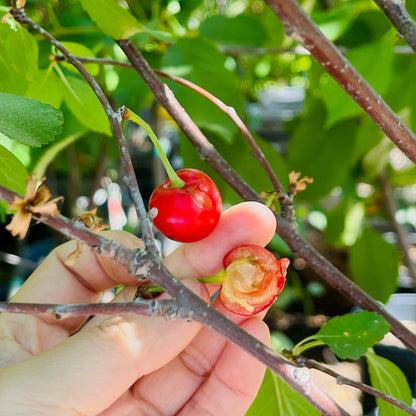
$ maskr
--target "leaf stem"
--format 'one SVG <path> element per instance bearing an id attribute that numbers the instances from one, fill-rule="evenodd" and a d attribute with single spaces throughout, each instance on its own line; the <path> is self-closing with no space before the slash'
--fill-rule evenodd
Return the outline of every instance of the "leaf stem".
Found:
<path id="1" fill-rule="evenodd" d="M 302 340 L 297 344 L 295 346 L 293 349 L 293 355 L 297 356 L 302 354 L 305 351 L 311 348 L 319 346 L 325 345 L 325 343 L 314 336 L 309 336 Z"/>
<path id="2" fill-rule="evenodd" d="M 121 115 L 123 120 L 128 120 L 132 121 L 142 127 L 146 132 L 154 145 L 161 160 L 172 184 L 172 188 L 181 188 L 186 184 L 177 174 L 173 168 L 166 155 L 156 135 L 148 123 L 135 113 L 126 107 L 124 105 L 120 110 Z"/>

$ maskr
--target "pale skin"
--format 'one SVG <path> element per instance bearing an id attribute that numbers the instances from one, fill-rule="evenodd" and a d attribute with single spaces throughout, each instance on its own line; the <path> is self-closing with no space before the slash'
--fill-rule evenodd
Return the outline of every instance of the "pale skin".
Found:
<path id="1" fill-rule="evenodd" d="M 85 319 L 72 317 L 57 321 L 53 319 L 19 314 L 0 314 L 0 414 L 11 416 L 24 415 L 41 416 L 81 415 L 86 416 L 191 415 L 242 416 L 251 404 L 259 388 L 265 370 L 263 365 L 236 346 L 229 343 L 221 336 L 195 322 L 189 323 L 179 319 L 166 321 L 164 317 L 128 316 L 96 316 L 77 332 Z M 123 283 L 127 285 L 114 301 L 130 301 L 136 291 L 137 281 L 111 259 L 100 257 L 90 250 L 85 251 L 71 267 L 63 263 L 76 244 L 69 241 L 55 249 L 30 277 L 12 300 L 16 302 L 73 303 L 97 302 L 104 291 Z M 209 300 L 209 289 L 195 278 L 216 274 L 222 267 L 222 259 L 227 252 L 237 246 L 247 244 L 266 245 L 274 235 L 276 225 L 274 215 L 264 205 L 253 202 L 243 202 L 225 211 L 218 226 L 212 234 L 200 242 L 182 245 L 165 259 L 166 267 L 197 294 Z M 262 320 L 264 314 L 248 317 L 239 316 L 225 310 L 217 301 L 213 301 L 216 307 L 261 341 L 269 343 L 269 330 Z M 102 234 L 130 247 L 136 247 L 142 243 L 129 233 L 112 231 Z"/>

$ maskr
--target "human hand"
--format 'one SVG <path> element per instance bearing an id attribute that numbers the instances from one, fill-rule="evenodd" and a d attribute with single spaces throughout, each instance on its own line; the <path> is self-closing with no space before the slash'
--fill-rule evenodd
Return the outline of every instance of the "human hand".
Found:
<path id="1" fill-rule="evenodd" d="M 191 415 L 242 416 L 257 393 L 264 373 L 264 366 L 236 346 L 229 343 L 221 336 L 195 322 L 188 322 L 178 319 L 168 321 L 163 317 L 150 317 L 135 315 L 106 317 L 96 316 L 79 330 L 86 318 L 70 317 L 57 321 L 51 318 L 5 313 L 0 315 L 0 414 L 9 416 L 22 415 L 98 415 L 102 416 L 157 415 Z M 55 249 L 30 277 L 12 300 L 16 302 L 57 303 L 76 303 L 99 302 L 102 292 L 123 283 L 127 285 L 114 300 L 120 302 L 132 300 L 138 281 L 111 259 L 99 256 L 88 249 L 69 267 L 64 260 L 74 249 L 74 242 L 68 242 Z M 234 206 L 223 214 L 219 224 L 212 234 L 202 241 L 183 245 L 165 259 L 166 267 L 195 292 L 208 301 L 209 295 L 207 287 L 194 279 L 219 272 L 225 254 L 234 247 L 245 244 L 267 245 L 275 232 L 275 220 L 273 215 L 264 205 L 253 202 L 245 202 Z M 218 301 L 213 301 L 216 307 L 261 341 L 268 343 L 269 332 L 262 320 L 263 315 L 250 317 L 238 316 L 224 309 Z M 128 247 L 138 247 L 142 242 L 126 232 L 107 232 L 106 236 Z"/>

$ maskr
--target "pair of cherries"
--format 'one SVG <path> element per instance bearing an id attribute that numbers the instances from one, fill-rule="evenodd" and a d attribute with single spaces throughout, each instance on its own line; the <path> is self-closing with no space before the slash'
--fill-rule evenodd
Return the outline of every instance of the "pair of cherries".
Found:
<path id="1" fill-rule="evenodd" d="M 186 243 L 198 241 L 206 237 L 215 229 L 221 216 L 222 202 L 218 188 L 209 176 L 197 169 L 183 169 L 176 172 L 179 177 L 185 184 L 173 187 L 170 178 L 154 189 L 149 202 L 149 209 L 157 208 L 157 213 L 153 221 L 155 227 L 167 237 L 173 240 Z M 274 255 L 264 248 L 259 246 L 249 245 L 235 248 L 223 258 L 224 270 L 221 274 L 222 285 L 219 296 L 222 303 L 226 308 L 241 315 L 253 315 L 270 306 L 278 296 L 283 288 L 289 260 L 285 258 L 277 260 Z"/>

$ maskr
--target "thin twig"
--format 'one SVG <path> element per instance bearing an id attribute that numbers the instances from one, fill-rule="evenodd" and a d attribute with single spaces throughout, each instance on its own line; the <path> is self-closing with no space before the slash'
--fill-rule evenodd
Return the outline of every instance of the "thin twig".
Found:
<path id="1" fill-rule="evenodd" d="M 311 369 L 315 369 L 328 375 L 336 379 L 337 384 L 341 384 L 350 386 L 358 389 L 373 396 L 383 400 L 412 415 L 416 416 L 416 410 L 410 406 L 403 402 L 371 386 L 364 383 L 355 381 L 344 376 L 312 359 L 309 359 L 302 356 L 296 356 L 291 359 L 301 367 L 305 367 Z"/>
<path id="2" fill-rule="evenodd" d="M 391 109 L 382 98 L 369 84 L 352 65 L 340 52 L 336 46 L 328 40 L 310 18 L 303 11 L 295 0 L 264 0 L 279 18 L 283 24 L 287 35 L 291 37 L 307 49 L 323 67 L 346 92 L 370 117 L 379 127 L 412 161 L 416 163 L 416 136 Z"/>
<path id="3" fill-rule="evenodd" d="M 416 271 L 414 263 L 410 255 L 410 249 L 406 234 L 402 226 L 397 222 L 396 217 L 397 208 L 394 200 L 392 187 L 390 183 L 387 178 L 385 173 L 381 173 L 378 177 L 382 194 L 384 199 L 384 203 L 389 220 L 395 234 L 398 247 L 399 247 L 403 257 L 403 261 L 408 270 L 410 276 L 416 283 Z"/>
<path id="4" fill-rule="evenodd" d="M 416 52 L 416 26 L 412 18 L 406 9 L 404 0 L 374 0 L 375 2 L 385 14 L 397 30 L 399 36 L 405 40 L 412 49 Z"/>

